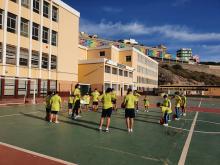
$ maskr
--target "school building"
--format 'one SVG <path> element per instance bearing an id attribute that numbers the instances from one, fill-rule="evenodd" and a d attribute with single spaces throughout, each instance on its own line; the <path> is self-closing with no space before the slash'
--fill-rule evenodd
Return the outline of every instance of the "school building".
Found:
<path id="1" fill-rule="evenodd" d="M 101 91 L 106 89 L 106 88 L 110 87 L 115 89 L 118 95 L 124 95 L 128 88 L 136 89 L 139 91 L 148 91 L 158 87 L 158 63 L 135 48 L 130 47 L 121 49 L 114 46 L 105 46 L 93 48 L 88 48 L 80 45 L 79 47 L 81 56 L 82 55 L 87 59 L 79 61 L 79 82 L 90 84 L 92 89 L 96 88 Z"/>
<path id="2" fill-rule="evenodd" d="M 84 57 L 79 55 L 78 42 L 79 44 L 79 21 L 80 13 L 60 0 L 1 0 L 0 3 L 0 87 L 0 98 L 8 96 L 17 96 L 26 94 L 29 95 L 33 94 L 34 90 L 34 86 L 36 86 L 36 92 L 37 96 L 45 95 L 48 90 L 53 90 L 57 89 L 64 92 L 69 92 L 78 81 L 78 60 Z"/>

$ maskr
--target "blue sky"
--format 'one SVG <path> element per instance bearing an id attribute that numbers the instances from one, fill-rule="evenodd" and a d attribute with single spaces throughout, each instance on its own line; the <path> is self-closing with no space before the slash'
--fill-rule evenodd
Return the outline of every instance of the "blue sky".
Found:
<path id="1" fill-rule="evenodd" d="M 93 1 L 85 0 L 64 0 L 64 2 L 70 5 L 81 13 L 80 24 L 80 30 L 92 34 L 97 34 L 101 37 L 108 39 L 113 39 L 134 38 L 140 43 L 151 46 L 155 46 L 161 44 L 168 46 L 168 52 L 175 54 L 176 50 L 180 48 L 192 48 L 194 54 L 200 55 L 202 61 L 220 61 L 220 0 L 125 0 L 113 0 L 109 1 L 101 0 L 91 0 Z"/>

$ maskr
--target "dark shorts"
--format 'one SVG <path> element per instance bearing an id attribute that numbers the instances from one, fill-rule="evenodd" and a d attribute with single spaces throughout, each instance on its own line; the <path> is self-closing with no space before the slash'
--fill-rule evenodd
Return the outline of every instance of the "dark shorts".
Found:
<path id="1" fill-rule="evenodd" d="M 115 104 L 118 102 L 116 100 L 112 100 L 112 103 Z"/>
<path id="2" fill-rule="evenodd" d="M 80 107 L 80 100 L 77 100 L 74 105 L 73 110 L 78 110 Z"/>
<path id="3" fill-rule="evenodd" d="M 112 108 L 108 108 L 110 109 L 104 109 L 103 108 L 101 117 L 105 117 L 103 118 L 107 117 L 111 117 L 112 112 Z"/>
<path id="4" fill-rule="evenodd" d="M 135 118 L 135 110 L 133 109 L 125 109 L 125 118 Z"/>
<path id="5" fill-rule="evenodd" d="M 51 114 L 55 114 L 55 115 L 59 112 L 57 111 L 53 111 L 52 109 Z"/>
<path id="6" fill-rule="evenodd" d="M 98 105 L 98 102 L 97 101 L 93 101 L 93 105 Z"/>
<path id="7" fill-rule="evenodd" d="M 72 109 L 72 103 L 68 103 L 68 109 Z"/>
<path id="8" fill-rule="evenodd" d="M 46 112 L 49 113 L 51 113 L 51 108 L 46 108 Z"/>

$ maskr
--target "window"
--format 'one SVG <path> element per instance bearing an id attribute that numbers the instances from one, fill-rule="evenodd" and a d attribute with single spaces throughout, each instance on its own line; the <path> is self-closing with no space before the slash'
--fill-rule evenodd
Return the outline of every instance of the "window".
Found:
<path id="1" fill-rule="evenodd" d="M 6 64 L 16 64 L 16 47 L 15 46 L 7 45 L 6 48 Z"/>
<path id="2" fill-rule="evenodd" d="M 27 90 L 26 91 L 28 82 L 27 80 L 19 80 L 18 83 L 18 95 L 25 95 Z"/>
<path id="3" fill-rule="evenodd" d="M 23 6 L 29 8 L 29 6 L 30 0 L 21 0 L 22 7 Z"/>
<path id="4" fill-rule="evenodd" d="M 119 69 L 119 75 L 122 76 L 123 76 L 123 70 Z"/>
<path id="5" fill-rule="evenodd" d="M 16 3 L 18 1 L 14 0 L 10 0 Z"/>
<path id="6" fill-rule="evenodd" d="M 57 46 L 57 32 L 52 30 L 52 34 L 51 43 L 53 46 Z"/>
<path id="7" fill-rule="evenodd" d="M 56 22 L 58 21 L 58 7 L 57 9 L 54 5 L 52 8 L 52 20 Z"/>
<path id="8" fill-rule="evenodd" d="M 37 13 L 41 12 L 40 11 L 40 4 L 39 0 L 33 0 L 33 11 Z"/>
<path id="9" fill-rule="evenodd" d="M 27 49 L 25 49 L 21 48 L 20 50 L 20 54 L 19 65 L 24 66 L 28 66 L 29 53 Z"/>
<path id="10" fill-rule="evenodd" d="M 9 96 L 10 96 L 14 95 L 15 89 L 14 91 L 15 87 L 15 80 L 13 79 L 5 79 L 5 88 L 4 95 Z"/>
<path id="11" fill-rule="evenodd" d="M 3 10 L 0 9 L 0 29 L 4 28 L 3 27 Z"/>
<path id="12" fill-rule="evenodd" d="M 44 1 L 43 4 L 43 16 L 49 18 L 49 8 L 50 10 L 49 3 L 45 1 Z"/>
<path id="13" fill-rule="evenodd" d="M 129 77 L 132 78 L 133 77 L 133 73 L 131 72 L 129 72 Z"/>
<path id="14" fill-rule="evenodd" d="M 128 71 L 124 71 L 124 76 L 127 77 L 128 77 Z"/>
<path id="15" fill-rule="evenodd" d="M 2 52 L 3 54 L 2 49 L 3 51 L 2 46 L 3 46 L 1 42 L 0 44 L 0 63 L 2 63 Z"/>
<path id="16" fill-rule="evenodd" d="M 43 27 L 43 38 L 42 39 L 43 43 L 47 43 L 48 45 L 49 35 L 49 29 L 45 27 Z"/>
<path id="17" fill-rule="evenodd" d="M 44 69 L 48 69 L 48 54 L 43 53 L 42 58 L 42 68 Z"/>
<path id="18" fill-rule="evenodd" d="M 131 62 L 131 56 L 126 56 L 126 62 Z"/>
<path id="19" fill-rule="evenodd" d="M 112 68 L 112 74 L 116 74 L 117 76 L 117 68 Z"/>
<path id="20" fill-rule="evenodd" d="M 111 73 L 111 67 L 109 66 L 105 66 L 105 73 Z"/>
<path id="21" fill-rule="evenodd" d="M 10 32 L 15 33 L 16 31 L 16 18 L 17 16 L 13 14 L 8 12 L 7 23 L 7 31 Z"/>
<path id="22" fill-rule="evenodd" d="M 39 40 L 39 30 L 40 32 L 39 28 L 40 28 L 39 24 L 33 23 L 32 32 L 32 39 L 37 40 Z"/>
<path id="23" fill-rule="evenodd" d="M 42 96 L 46 96 L 47 94 L 47 84 L 48 86 L 47 80 L 42 80 L 41 83 L 41 93 L 40 91 L 41 95 Z"/>
<path id="24" fill-rule="evenodd" d="M 29 21 L 23 18 L 21 18 L 21 27 L 20 32 L 22 36 L 28 37 L 29 35 Z"/>
<path id="25" fill-rule="evenodd" d="M 35 51 L 32 51 L 31 64 L 32 67 L 34 68 L 38 68 L 39 66 L 39 52 Z"/>
<path id="26" fill-rule="evenodd" d="M 128 85 L 124 85 L 124 91 L 127 91 L 128 89 Z"/>
<path id="27" fill-rule="evenodd" d="M 100 53 L 100 57 L 106 56 L 105 55 L 105 51 L 101 51 Z"/>
<path id="28" fill-rule="evenodd" d="M 53 55 L 51 55 L 51 69 L 56 69 L 57 65 L 57 57 Z"/>

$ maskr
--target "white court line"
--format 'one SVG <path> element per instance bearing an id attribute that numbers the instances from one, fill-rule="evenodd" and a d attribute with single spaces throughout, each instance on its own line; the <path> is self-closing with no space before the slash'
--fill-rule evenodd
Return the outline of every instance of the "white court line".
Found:
<path id="1" fill-rule="evenodd" d="M 184 147 L 182 151 L 181 156 L 179 160 L 178 165 L 184 165 L 185 163 L 186 158 L 189 148 L 192 137 L 194 130 L 196 122 L 198 116 L 198 112 L 196 112 L 196 114 L 192 123 L 188 136 L 185 143 Z"/>
<path id="2" fill-rule="evenodd" d="M 133 156 L 144 159 L 149 160 L 160 162 L 164 162 L 165 161 L 155 158 L 151 157 L 143 156 L 128 152 L 122 151 L 120 150 L 107 147 L 95 146 L 94 147 L 96 148 L 103 149 L 114 152 L 119 153 L 126 154 L 132 156 Z"/>
<path id="3" fill-rule="evenodd" d="M 198 133 L 209 134 L 215 134 L 213 135 L 217 134 L 220 134 L 220 132 L 211 132 L 196 130 L 194 130 L 194 133 Z M 189 132 L 190 130 L 179 127 L 168 126 L 168 128 L 172 128 L 173 129 L 185 131 Z M 198 121 L 198 120 L 197 119 L 197 121 Z"/>
<path id="4" fill-rule="evenodd" d="M 5 115 L 0 116 L 0 118 L 6 117 L 19 116 L 27 114 L 31 114 L 38 113 L 40 112 L 33 111 L 33 112 L 26 113 L 20 114 L 21 113 L 17 114 Z"/>
<path id="5" fill-rule="evenodd" d="M 76 164 L 69 162 L 59 159 L 49 156 L 42 154 L 32 151 L 25 149 L 19 147 L 4 143 L 0 142 L 0 145 L 2 145 L 16 150 L 30 154 L 36 156 L 50 160 L 57 162 L 62 163 L 66 165 L 76 165 Z"/>
<path id="6" fill-rule="evenodd" d="M 198 117 L 199 112 L 196 112 L 196 114 L 193 120 L 188 136 L 184 145 L 184 147 L 181 154 L 178 164 L 179 165 L 185 165 L 185 163 L 187 155 L 191 141 L 192 137 L 195 127 L 196 122 Z M 201 97 L 198 107 L 201 107 L 202 102 L 202 98 Z"/>
<path id="7" fill-rule="evenodd" d="M 201 122 L 213 124 L 218 125 L 220 125 L 220 123 L 210 121 L 202 120 L 197 120 L 197 122 Z M 194 119 L 183 119 L 181 120 L 186 120 L 187 121 L 188 120 L 189 121 Z"/>

